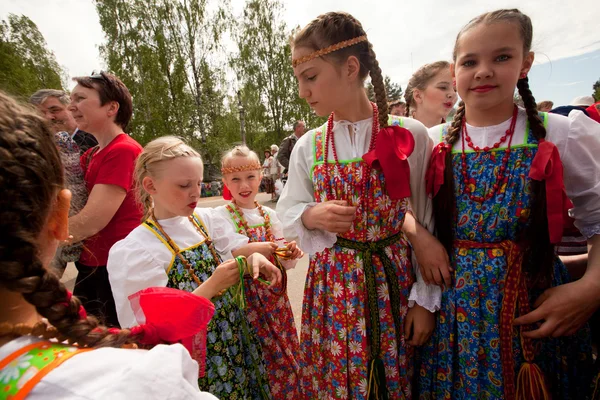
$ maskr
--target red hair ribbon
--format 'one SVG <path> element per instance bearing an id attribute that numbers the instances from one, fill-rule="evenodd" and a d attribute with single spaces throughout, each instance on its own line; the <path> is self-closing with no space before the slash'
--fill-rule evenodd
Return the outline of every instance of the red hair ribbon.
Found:
<path id="1" fill-rule="evenodd" d="M 538 150 L 533 160 L 529 174 L 529 178 L 539 181 L 545 181 L 547 213 L 549 231 L 551 243 L 555 244 L 561 241 L 563 230 L 564 216 L 573 205 L 566 193 L 563 177 L 563 167 L 558 150 L 554 144 L 541 138 L 538 143 Z"/>
<path id="2" fill-rule="evenodd" d="M 204 375 L 206 351 L 206 335 L 207 327 L 214 313 L 214 305 L 209 300 L 191 293 L 176 289 L 161 287 L 152 287 L 140 291 L 128 297 L 137 321 L 140 325 L 131 329 L 133 334 L 141 334 L 140 343 L 145 344 L 171 343 L 180 342 L 187 348 L 193 359 L 197 361 L 200 367 L 200 376 Z"/>
<path id="3" fill-rule="evenodd" d="M 79 308 L 78 313 L 80 320 L 83 320 L 87 319 L 87 313 L 83 305 L 80 305 Z M 69 290 L 65 291 L 67 292 L 66 301 L 59 303 L 61 304 L 68 308 L 70 304 L 70 300 L 72 299 L 73 294 Z"/>
<path id="4" fill-rule="evenodd" d="M 411 196 L 410 179 L 410 167 L 408 162 L 408 158 L 413 152 L 415 143 L 412 133 L 407 129 L 397 126 L 389 126 L 379 130 L 377 136 L 375 149 L 363 155 L 363 160 L 368 163 L 371 167 L 380 167 L 383 171 L 386 183 L 386 189 L 390 198 L 396 200 Z"/>
<path id="5" fill-rule="evenodd" d="M 431 197 L 435 197 L 444 182 L 444 175 L 446 155 L 451 148 L 451 146 L 443 142 L 434 147 L 428 168 L 426 172 L 426 192 Z"/>
<path id="6" fill-rule="evenodd" d="M 228 185 L 223 184 L 223 193 L 222 195 L 223 199 L 229 201 L 233 199 L 232 195 L 230 191 L 227 186 Z"/>

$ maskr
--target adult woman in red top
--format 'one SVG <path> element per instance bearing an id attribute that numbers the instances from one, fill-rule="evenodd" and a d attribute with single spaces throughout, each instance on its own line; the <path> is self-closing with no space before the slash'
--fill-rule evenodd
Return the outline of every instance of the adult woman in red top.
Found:
<path id="1" fill-rule="evenodd" d="M 132 189 L 134 162 L 143 149 L 138 143 L 124 132 L 132 116 L 132 99 L 127 87 L 114 75 L 102 72 L 96 75 L 73 78 L 77 83 L 71 94 L 71 103 L 69 107 L 80 129 L 90 133 L 97 139 L 98 145 L 82 155 L 81 162 L 89 195 L 88 201 L 80 213 L 69 218 L 70 240 L 74 242 L 84 240 L 84 250 L 76 266 L 79 271 L 74 290 L 74 294 L 83 300 L 85 308 L 91 313 L 105 320 L 108 325 L 118 325 L 116 310 L 106 267 L 109 251 L 113 244 L 124 238 L 141 222 L 142 212 L 136 203 Z"/>

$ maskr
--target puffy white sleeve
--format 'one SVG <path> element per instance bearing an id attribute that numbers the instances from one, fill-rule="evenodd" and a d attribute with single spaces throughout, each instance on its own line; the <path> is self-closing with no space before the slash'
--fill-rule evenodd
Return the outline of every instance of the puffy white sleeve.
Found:
<path id="1" fill-rule="evenodd" d="M 269 214 L 271 222 L 271 229 L 276 241 L 277 245 L 280 247 L 285 247 L 285 241 L 283 233 L 283 228 L 282 224 L 277 215 L 275 211 L 267 207 L 263 207 Z M 281 260 L 281 263 L 286 270 L 291 269 L 295 267 L 298 261 L 297 259 L 293 260 Z"/>
<path id="2" fill-rule="evenodd" d="M 234 225 L 230 218 L 226 218 L 222 212 L 216 209 L 208 208 L 196 208 L 195 211 L 205 224 L 217 251 L 222 257 L 224 261 L 234 258 L 231 252 L 248 244 L 248 237 L 247 237 L 236 232 Z"/>
<path id="3" fill-rule="evenodd" d="M 556 144 L 561 156 L 564 170 L 564 182 L 568 197 L 572 200 L 574 207 L 570 210 L 570 214 L 575 220 L 575 225 L 587 239 L 600 233 L 600 124 L 588 117 L 580 111 L 571 111 L 568 117 L 568 139 L 561 143 L 561 139 L 566 136 L 566 132 L 562 132 L 551 129 L 555 118 L 549 120 L 548 140 Z M 554 117 L 551 113 L 548 117 Z"/>
<path id="4" fill-rule="evenodd" d="M 429 136 L 428 132 L 424 125 L 417 121 L 409 118 L 404 118 L 404 127 L 411 131 L 415 140 L 415 147 L 413 153 L 409 157 L 411 194 L 410 203 L 413 214 L 419 223 L 431 233 L 433 233 L 434 227 L 433 210 L 432 201 L 426 193 L 426 183 L 425 178 L 433 145 L 433 141 Z M 415 272 L 416 282 L 414 283 L 409 296 L 409 307 L 413 307 L 415 303 L 427 309 L 432 313 L 440 309 L 441 301 L 441 288 L 435 285 L 426 284 L 423 279 L 421 273 L 417 260 L 413 251 L 411 260 Z"/>
<path id="5" fill-rule="evenodd" d="M 127 297 L 141 290 L 151 287 L 166 287 L 168 280 L 167 274 L 163 265 L 155 260 L 137 240 L 128 237 L 114 244 L 109 253 L 107 268 L 111 288 L 115 302 L 118 319 L 121 327 L 126 328 L 138 325 L 129 301 Z"/>
<path id="6" fill-rule="evenodd" d="M 298 140 L 291 153 L 288 174 L 288 179 L 277 205 L 277 213 L 282 223 L 284 236 L 288 240 L 296 240 L 299 246 L 309 254 L 314 254 L 333 246 L 338 238 L 335 233 L 317 229 L 309 230 L 303 225 L 301 217 L 307 208 L 315 206 L 314 191 L 311 174 L 311 169 L 314 163 L 313 147 L 315 130 L 304 135 Z"/>

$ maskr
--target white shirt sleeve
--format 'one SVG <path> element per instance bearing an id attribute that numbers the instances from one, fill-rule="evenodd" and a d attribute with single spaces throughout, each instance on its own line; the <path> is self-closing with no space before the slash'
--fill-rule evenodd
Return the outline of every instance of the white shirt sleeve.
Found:
<path id="1" fill-rule="evenodd" d="M 600 233 L 600 124 L 588 117 L 581 111 L 574 110 L 570 112 L 568 118 L 559 115 L 549 114 L 547 140 L 555 143 L 559 151 L 564 170 L 564 183 L 568 197 L 572 200 L 574 207 L 570 210 L 570 214 L 575 220 L 575 225 L 587 239 Z"/>
<path id="2" fill-rule="evenodd" d="M 408 118 L 403 118 L 404 127 L 412 132 L 415 142 L 415 147 L 413 153 L 409 156 L 411 193 L 410 204 L 413 214 L 419 223 L 431 233 L 433 233 L 434 225 L 432 201 L 426 193 L 426 183 L 425 178 L 433 145 L 433 140 L 429 137 L 427 129 L 418 121 Z M 431 312 L 439 311 L 441 304 L 441 288 L 435 285 L 429 285 L 424 282 L 417 260 L 412 251 L 412 263 L 416 279 L 409 296 L 409 307 L 413 307 L 415 303 L 427 309 Z"/>
<path id="3" fill-rule="evenodd" d="M 107 268 L 111 288 L 115 302 L 117 314 L 121 327 L 126 328 L 138 325 L 128 298 L 131 295 L 149 287 L 166 287 L 168 280 L 167 274 L 162 263 L 156 261 L 141 243 L 129 236 L 113 245 L 109 253 Z"/>
<path id="4" fill-rule="evenodd" d="M 248 238 L 236 232 L 234 225 L 230 218 L 226 218 L 223 213 L 217 209 L 207 208 L 196 208 L 195 211 L 205 224 L 209 234 L 215 246 L 216 251 L 221 255 L 224 261 L 228 260 L 233 258 L 232 251 L 236 250 L 248 244 Z"/>
<path id="5" fill-rule="evenodd" d="M 312 181 L 311 170 L 314 163 L 313 147 L 315 130 L 305 134 L 298 140 L 291 153 L 288 174 L 288 179 L 277 205 L 277 213 L 281 220 L 283 227 L 283 234 L 288 241 L 295 240 L 302 249 L 309 254 L 314 254 L 333 246 L 337 239 L 336 233 L 316 229 L 310 231 L 303 225 L 301 217 L 307 208 L 315 206 L 314 189 Z"/>

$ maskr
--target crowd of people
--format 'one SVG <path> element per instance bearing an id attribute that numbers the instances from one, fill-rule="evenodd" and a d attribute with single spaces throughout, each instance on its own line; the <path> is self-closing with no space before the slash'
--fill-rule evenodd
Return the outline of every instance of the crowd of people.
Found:
<path id="1" fill-rule="evenodd" d="M 212 208 L 198 206 L 205 191 L 202 156 L 178 137 L 163 136 L 142 147 L 126 131 L 133 112 L 132 96 L 118 77 L 105 72 L 77 78 L 71 94 L 44 88 L 30 97 L 31 108 L 0 92 L 0 228 L 4 233 L 0 242 L 0 377 L 2 398 L 337 399 L 600 399 L 598 362 L 593 351 L 590 321 L 600 305 L 600 104 L 588 96 L 579 97 L 559 108 L 550 101 L 536 103 L 527 78 L 533 63 L 533 28 L 529 17 L 515 9 L 490 11 L 471 20 L 458 32 L 451 61 L 438 61 L 422 66 L 412 75 L 402 99 L 389 100 L 375 52 L 360 22 L 345 12 L 324 13 L 296 33 L 292 41 L 292 64 L 300 95 L 326 123 L 307 131 L 303 121 L 295 121 L 292 134 L 260 155 L 243 145 L 227 150 L 221 159 L 222 190 L 227 205 Z M 306 253 L 311 255 L 303 299 L 301 332 L 297 332 L 287 290 L 287 273 Z M 59 281 L 67 262 L 75 262 L 78 272 L 73 294 Z M 276 211 L 255 200 L 262 186 L 278 201 Z M 376 99 L 371 103 L 364 87 L 369 76 Z M 515 105 L 515 88 L 523 103 Z"/>

